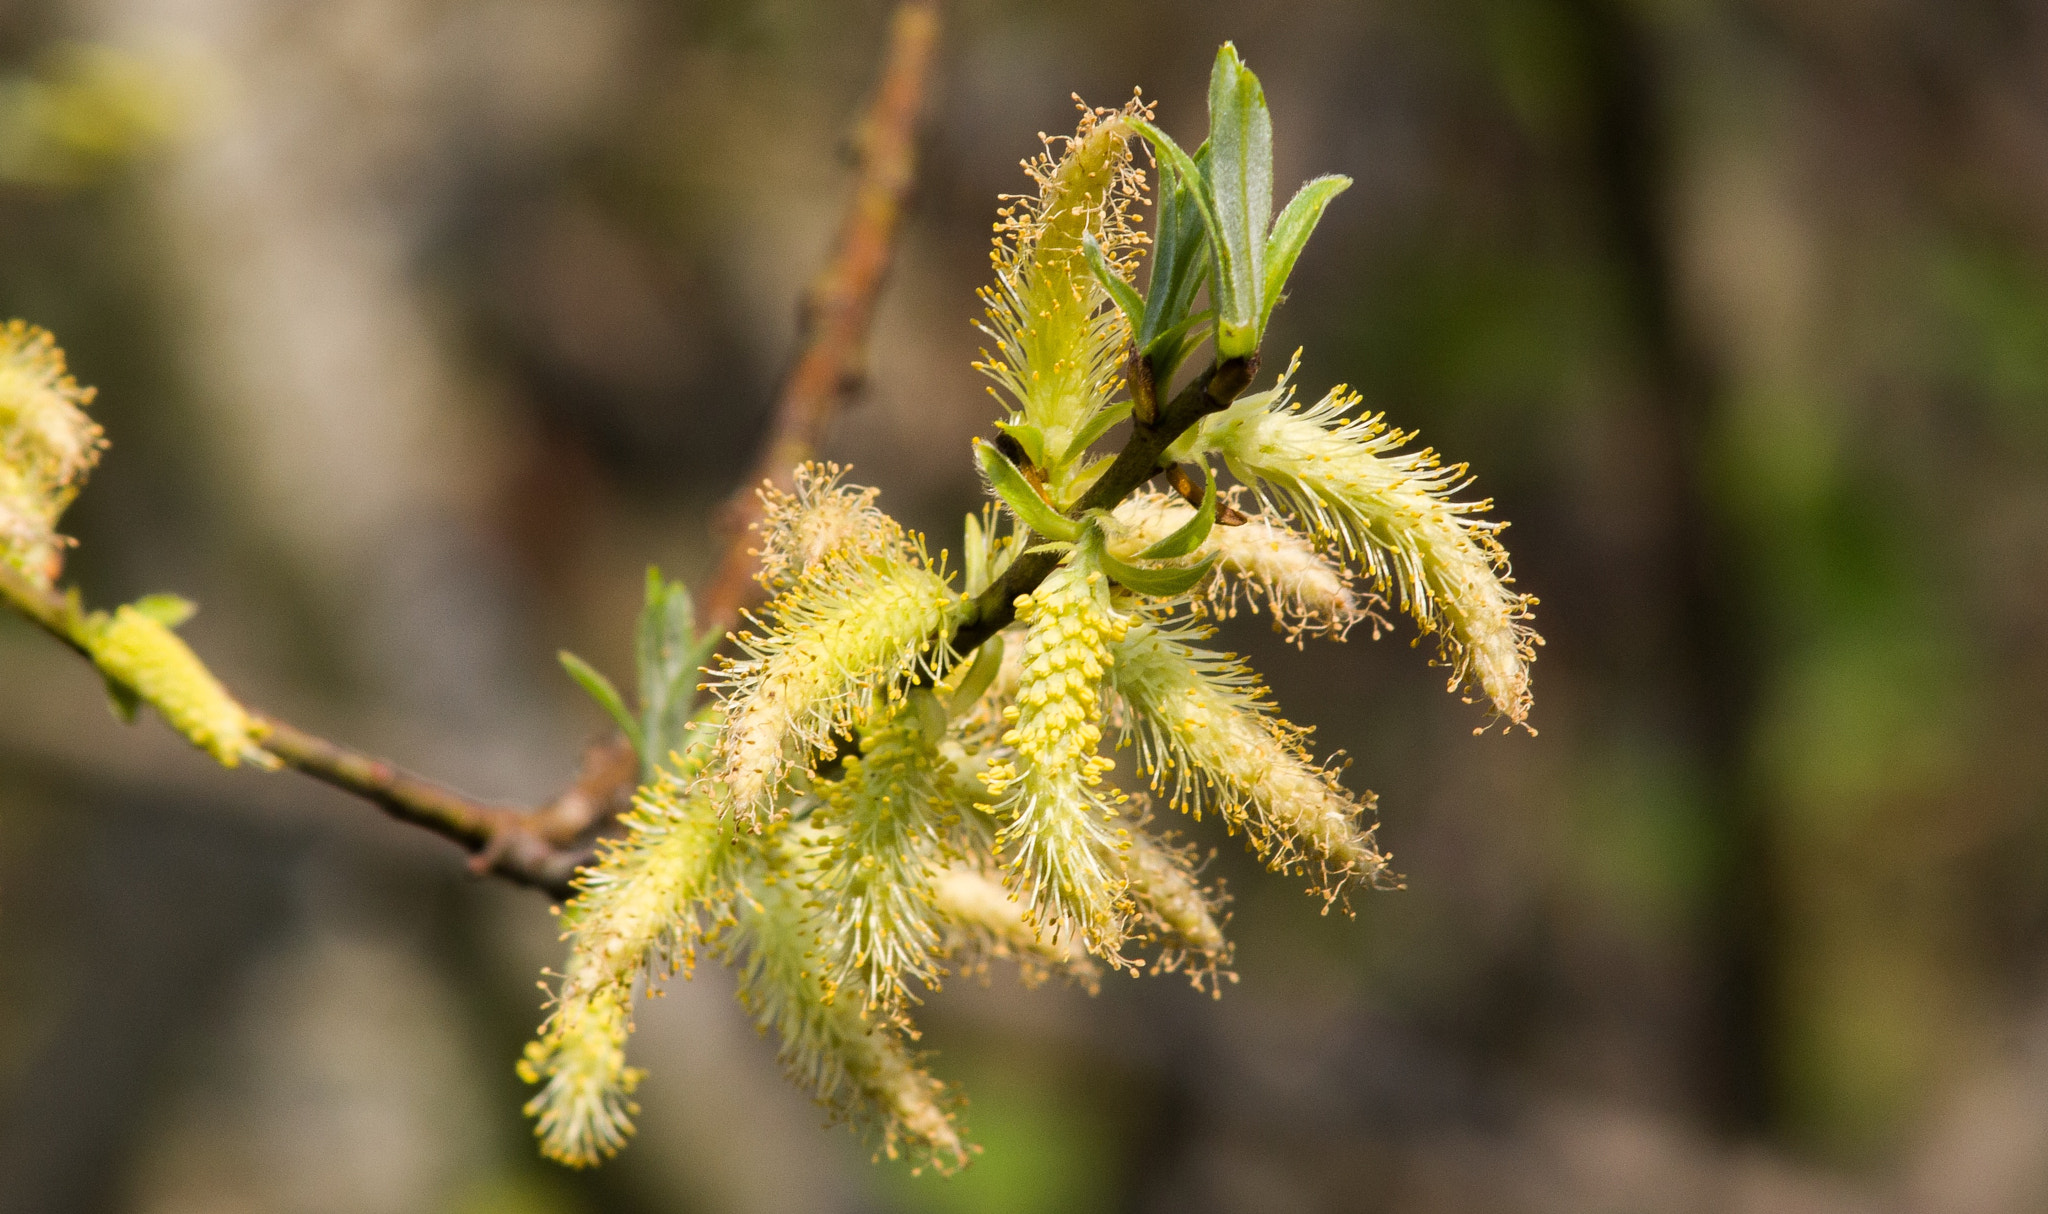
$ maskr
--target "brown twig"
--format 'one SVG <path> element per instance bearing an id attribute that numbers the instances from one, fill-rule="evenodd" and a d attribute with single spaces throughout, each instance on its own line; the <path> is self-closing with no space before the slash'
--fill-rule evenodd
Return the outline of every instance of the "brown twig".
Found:
<path id="1" fill-rule="evenodd" d="M 802 352 L 784 383 L 768 439 L 752 472 L 723 510 L 728 545 L 716 574 L 698 604 L 700 621 L 721 634 L 737 624 L 740 612 L 757 594 L 758 554 L 749 546 L 749 530 L 763 516 L 759 490 L 764 481 L 788 490 L 795 467 L 813 457 L 832 417 L 860 386 L 865 348 L 881 283 L 892 261 L 895 239 L 914 174 L 915 138 L 927 71 L 939 24 L 936 0 L 915 0 L 900 5 L 895 15 L 888 59 L 873 103 L 856 136 L 861 172 L 832 258 L 809 287 L 801 312 L 805 335 Z"/>
<path id="2" fill-rule="evenodd" d="M 748 526 L 759 516 L 754 487 L 764 478 L 787 484 L 791 469 L 811 455 L 832 416 L 857 384 L 863 352 L 913 175 L 915 135 L 938 26 L 938 0 L 905 0 L 895 14 L 882 81 L 858 132 L 859 172 L 835 253 L 806 296 L 803 346 L 779 397 L 773 430 L 750 483 L 730 510 L 728 544 L 718 579 L 700 609 L 701 618 L 722 630 L 731 626 L 747 597 L 756 560 L 748 545 Z M 620 738 L 590 747 L 575 785 L 537 811 L 489 805 L 266 715 L 253 714 L 265 749 L 293 769 L 376 804 L 395 818 L 439 834 L 472 852 L 471 868 L 567 898 L 572 876 L 591 854 L 591 836 L 623 807 L 638 774 L 631 748 Z M 84 614 L 74 598 L 41 587 L 0 561 L 0 597 L 69 646 L 84 653 L 79 630 Z"/>

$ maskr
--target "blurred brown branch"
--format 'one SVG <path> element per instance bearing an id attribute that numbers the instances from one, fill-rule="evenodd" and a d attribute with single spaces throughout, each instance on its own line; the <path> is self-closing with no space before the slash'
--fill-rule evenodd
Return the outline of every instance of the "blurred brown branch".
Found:
<path id="1" fill-rule="evenodd" d="M 764 479 L 787 485 L 793 467 L 811 456 L 831 419 L 858 383 L 876 300 L 889 265 L 914 169 L 915 141 L 939 19 L 937 0 L 904 0 L 895 13 L 880 84 L 857 132 L 857 178 L 834 253 L 806 294 L 802 349 L 781 391 L 772 431 L 749 481 L 728 508 L 728 546 L 699 617 L 721 630 L 731 627 L 749 596 L 756 559 L 749 546 L 749 530 L 760 514 L 755 488 Z M 378 805 L 393 817 L 441 835 L 472 852 L 471 867 L 566 898 L 574 872 L 591 854 L 592 836 L 624 806 L 637 778 L 637 761 L 623 738 L 599 743 L 587 749 L 578 781 L 548 804 L 535 810 L 490 805 L 264 714 L 254 713 L 264 749 L 297 771 Z M 83 651 L 75 631 L 83 615 L 75 600 L 33 583 L 0 562 L 0 597 L 69 646 Z"/>
<path id="2" fill-rule="evenodd" d="M 803 349 L 783 385 L 770 433 L 751 474 L 725 507 L 726 550 L 716 575 L 698 604 L 703 625 L 720 633 L 730 629 L 757 592 L 758 556 L 748 543 L 749 532 L 763 514 L 758 488 L 766 481 L 788 490 L 795 466 L 813 457 L 832 417 L 858 388 L 880 285 L 889 268 L 906 199 L 914 177 L 915 139 L 928 65 L 938 26 L 937 0 L 913 0 L 900 5 L 894 17 L 889 55 L 877 94 L 856 135 L 861 171 L 832 258 L 809 287 L 803 305 Z"/>

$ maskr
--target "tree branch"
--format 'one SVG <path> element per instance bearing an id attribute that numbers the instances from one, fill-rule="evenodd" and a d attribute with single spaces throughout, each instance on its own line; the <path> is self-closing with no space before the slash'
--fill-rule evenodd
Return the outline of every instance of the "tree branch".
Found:
<path id="1" fill-rule="evenodd" d="M 903 3 L 895 13 L 889 57 L 875 99 L 856 136 L 862 171 L 841 229 L 837 251 L 810 286 L 802 307 L 803 351 L 785 381 L 776 409 L 771 433 L 750 475 L 725 506 L 722 522 L 728 536 L 724 557 L 698 608 L 705 626 L 722 634 L 738 623 L 740 611 L 758 596 L 758 554 L 749 545 L 749 532 L 764 513 L 758 490 L 765 481 L 788 490 L 795 467 L 813 457 L 833 416 L 861 385 L 864 353 L 881 283 L 889 267 L 915 165 L 915 139 L 929 61 L 939 25 L 936 0 Z"/>
<path id="2" fill-rule="evenodd" d="M 731 627 L 747 598 L 756 558 L 749 548 L 748 526 L 759 517 L 755 486 L 764 478 L 787 484 L 792 467 L 810 457 L 830 420 L 859 380 L 859 368 L 914 170 L 914 144 L 938 23 L 938 0 L 904 0 L 895 13 L 883 77 L 857 135 L 860 167 L 833 257 L 810 288 L 805 305 L 804 344 L 779 397 L 774 426 L 751 481 L 728 509 L 728 545 L 702 618 L 721 630 Z M 591 833 L 617 813 L 632 790 L 638 769 L 629 745 L 619 738 L 589 748 L 576 784 L 536 811 L 489 805 L 264 714 L 252 712 L 264 749 L 293 769 L 377 805 L 395 818 L 438 834 L 472 852 L 471 868 L 567 898 L 573 873 L 591 857 Z M 85 654 L 79 631 L 84 614 L 75 597 L 41 587 L 0 561 L 0 598 L 73 649 Z"/>

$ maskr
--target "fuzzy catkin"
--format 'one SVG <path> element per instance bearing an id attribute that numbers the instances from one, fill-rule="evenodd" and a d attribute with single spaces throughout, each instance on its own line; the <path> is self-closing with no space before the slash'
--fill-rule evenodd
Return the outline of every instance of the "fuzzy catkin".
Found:
<path id="1" fill-rule="evenodd" d="M 768 606 L 764 634 L 745 633 L 736 639 L 747 657 L 724 665 L 718 684 L 725 714 L 712 774 L 720 782 L 725 807 L 750 824 L 772 814 L 784 777 L 826 742 L 833 731 L 849 729 L 862 716 L 897 694 L 904 682 L 920 673 L 940 673 L 949 655 L 936 639 L 962 599 L 913 552 L 841 550 L 802 571 L 793 586 Z"/>
<path id="2" fill-rule="evenodd" d="M 719 896 L 732 828 L 709 799 L 690 790 L 682 778 L 664 771 L 636 795 L 633 810 L 621 819 L 628 833 L 600 845 L 597 861 L 577 876 L 577 893 L 564 912 L 565 936 L 572 941 L 571 954 L 552 1001 L 551 1013 L 519 1063 L 520 1077 L 543 1088 L 526 1104 L 544 1155 L 571 1166 L 589 1166 L 618 1151 L 633 1131 L 631 1094 L 641 1073 L 626 1064 L 626 1043 L 631 1030 L 630 1002 L 635 981 L 644 973 L 658 978 L 692 962 L 710 906 Z"/>
<path id="3" fill-rule="evenodd" d="M 1262 511 L 1233 526 L 1216 526 L 1194 556 L 1215 555 L 1218 574 L 1211 578 L 1204 593 L 1207 609 L 1221 618 L 1234 617 L 1242 601 L 1256 614 L 1262 599 L 1278 630 L 1295 643 L 1309 636 L 1326 635 L 1340 640 L 1367 613 L 1361 606 L 1348 569 L 1324 553 L 1312 538 L 1290 528 L 1274 515 Z M 1177 498 L 1143 490 L 1118 505 L 1112 516 L 1112 553 L 1129 561 L 1146 547 L 1170 535 L 1193 517 L 1195 510 Z"/>
<path id="4" fill-rule="evenodd" d="M 280 762 L 260 747 L 254 721 L 175 632 L 154 617 L 125 604 L 110 615 L 96 615 L 85 626 L 82 639 L 94 663 L 112 681 L 130 688 L 191 742 L 225 767 L 234 768 L 246 761 L 262 767 L 275 769 Z"/>
<path id="5" fill-rule="evenodd" d="M 823 847 L 822 840 L 801 838 L 817 830 L 808 823 L 784 822 L 772 826 L 756 843 L 756 862 L 747 869 L 741 894 L 734 900 L 736 919 L 721 944 L 740 971 L 740 999 L 763 1031 L 774 1030 L 780 1042 L 780 1059 L 793 1080 L 810 1091 L 831 1113 L 877 1135 L 882 1152 L 893 1159 L 907 1152 L 914 1163 L 949 1172 L 966 1163 L 968 1154 L 947 1104 L 946 1088 L 915 1063 L 894 1020 L 867 1013 L 859 999 L 836 998 L 821 970 L 819 933 L 829 929 L 791 874 L 802 864 L 798 853 Z"/>
<path id="6" fill-rule="evenodd" d="M 1115 647 L 1114 680 L 1127 735 L 1135 739 L 1154 788 L 1168 793 L 1171 805 L 1199 814 L 1204 804 L 1213 804 L 1233 828 L 1243 827 L 1270 868 L 1312 872 L 1326 896 L 1333 897 L 1348 883 L 1376 881 L 1384 874 L 1388 860 L 1373 846 L 1373 827 L 1359 821 L 1373 802 L 1354 802 L 1331 773 L 1311 762 L 1294 728 L 1269 713 L 1262 684 L 1239 659 L 1196 648 L 1189 640 L 1201 633 L 1149 624 L 1134 627 Z"/>
<path id="7" fill-rule="evenodd" d="M 1356 557 L 1379 588 L 1390 591 L 1426 632 L 1438 632 L 1442 659 L 1453 668 L 1452 685 L 1476 685 L 1500 715 L 1521 723 L 1532 705 L 1528 666 L 1540 641 L 1528 624 L 1535 599 L 1511 590 L 1506 553 L 1495 537 L 1503 525 L 1478 518 L 1492 503 L 1455 499 L 1469 482 L 1464 465 L 1444 466 L 1432 449 L 1404 450 L 1414 435 L 1389 427 L 1380 415 L 1347 416 L 1360 399 L 1338 388 L 1307 409 L 1296 406 L 1284 386 L 1247 400 L 1204 422 L 1199 441 L 1224 455 L 1235 475 L 1253 484 L 1269 505 L 1285 504 Z"/>
<path id="8" fill-rule="evenodd" d="M 65 355 L 48 332 L 17 320 L 0 325 L 0 556 L 40 586 L 49 587 L 60 570 L 63 550 L 71 541 L 55 532 L 56 522 L 77 494 L 80 482 L 96 463 L 105 445 L 101 430 L 82 410 L 95 397 L 93 388 L 79 386 L 66 371 Z"/>
<path id="9" fill-rule="evenodd" d="M 1090 951 L 1116 964 L 1125 963 L 1117 950 L 1125 934 L 1123 850 L 1128 838 L 1114 820 L 1121 794 L 1103 792 L 1100 778 L 1114 763 L 1098 754 L 1103 685 L 1110 662 L 1110 645 L 1123 638 L 1129 620 L 1110 606 L 1106 576 L 1078 559 L 1070 559 L 1018 603 L 1017 616 L 1027 627 L 1015 704 L 1005 711 L 1015 722 L 1001 740 L 1015 753 L 1012 760 L 991 765 L 984 775 L 1000 827 L 997 837 L 1016 893 L 1041 932 L 1057 940 L 1076 935 Z"/>
<path id="10" fill-rule="evenodd" d="M 1127 270 L 1142 239 L 1129 224 L 1128 209 L 1142 201 L 1141 179 L 1130 164 L 1128 115 L 1146 112 L 1135 102 L 1124 111 L 1084 110 L 1080 126 L 1055 159 L 1050 152 L 1025 165 L 1039 191 L 1035 199 L 1011 199 L 1001 211 L 994 253 L 995 285 L 980 291 L 988 319 L 981 327 L 997 344 L 976 366 L 1014 399 L 1023 419 L 1043 436 L 1046 465 L 1057 468 L 1077 453 L 1069 448 L 1118 387 L 1129 325 L 1091 273 L 1083 253 L 1082 235 L 1094 234 L 1111 262 Z"/>
<path id="11" fill-rule="evenodd" d="M 906 541 L 902 528 L 874 505 L 879 489 L 841 484 L 846 469 L 837 464 L 806 462 L 794 470 L 792 490 L 786 492 L 768 484 L 759 491 L 765 513 L 758 527 L 761 540 L 758 581 L 775 591 L 790 585 L 802 571 L 841 551 L 884 553 L 903 550 Z"/>
<path id="12" fill-rule="evenodd" d="M 1131 898 L 1148 931 L 1165 950 L 1159 967 L 1165 970 L 1186 969 L 1195 985 L 1199 988 L 1229 962 L 1230 948 L 1216 915 L 1220 898 L 1200 885 L 1191 860 L 1192 849 L 1169 844 L 1140 829 L 1134 829 L 1126 863 Z"/>
<path id="13" fill-rule="evenodd" d="M 910 996 L 907 983 L 937 984 L 942 937 L 934 905 L 933 883 L 947 857 L 957 810 L 947 796 L 953 784 L 952 764 L 940 751 L 919 701 L 934 699 L 930 691 L 919 689 L 890 716 L 862 733 L 859 755 L 847 757 L 841 777 L 817 783 L 823 804 L 811 816 L 824 838 L 823 858 L 805 879 L 825 923 L 823 963 L 827 984 L 837 997 L 858 999 L 865 1008 L 899 1008 Z"/>

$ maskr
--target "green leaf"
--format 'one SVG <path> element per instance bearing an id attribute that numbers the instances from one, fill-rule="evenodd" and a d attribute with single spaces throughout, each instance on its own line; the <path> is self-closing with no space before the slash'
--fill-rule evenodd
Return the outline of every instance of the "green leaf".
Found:
<path id="1" fill-rule="evenodd" d="M 176 594 L 160 593 L 143 596 L 130 605 L 137 612 L 155 620 L 166 628 L 174 630 L 180 627 L 197 613 L 196 604 Z"/>
<path id="2" fill-rule="evenodd" d="M 636 628 L 635 649 L 639 686 L 643 770 L 649 775 L 684 744 L 684 728 L 696 703 L 698 675 L 719 640 L 714 632 L 696 633 L 693 600 L 682 582 L 665 580 L 657 567 L 648 568 L 645 603 Z"/>
<path id="3" fill-rule="evenodd" d="M 1150 142 L 1163 171 L 1170 171 L 1178 181 L 1191 184 L 1185 195 L 1185 201 L 1193 206 L 1207 238 L 1215 280 L 1212 284 L 1212 297 L 1227 293 L 1227 287 L 1218 285 L 1230 283 L 1234 269 L 1232 253 L 1223 241 L 1218 216 L 1207 181 L 1207 165 L 1199 164 L 1148 119 L 1130 118 L 1128 122 L 1131 128 Z M 1163 314 L 1158 324 L 1163 326 L 1175 323 Z M 1155 297 L 1161 294 L 1159 286 L 1154 284 Z M 1189 287 L 1187 294 L 1191 298 L 1194 291 Z"/>
<path id="4" fill-rule="evenodd" d="M 1201 206 L 1201 191 L 1205 188 L 1202 172 L 1210 153 L 1206 141 L 1191 157 L 1197 175 L 1191 180 L 1183 177 L 1168 157 L 1158 157 L 1160 188 L 1144 320 L 1137 330 L 1137 342 L 1150 352 L 1165 333 L 1182 328 L 1211 260 Z M 1170 367 L 1159 378 L 1170 378 Z M 1155 374 L 1163 371 L 1155 359 Z"/>
<path id="5" fill-rule="evenodd" d="M 637 752 L 643 750 L 641 730 L 615 687 L 608 678 L 581 658 L 566 650 L 558 651 L 558 659 L 567 672 L 615 721 L 633 744 Z"/>
<path id="6" fill-rule="evenodd" d="M 1069 456 L 1082 452 L 1103 436 L 1110 428 L 1130 415 L 1133 402 L 1126 400 L 1101 408 L 1077 433 L 1069 445 Z"/>
<path id="7" fill-rule="evenodd" d="M 1244 357 L 1256 351 L 1259 345 L 1265 249 L 1272 206 L 1271 120 L 1258 78 L 1243 64 L 1233 44 L 1225 43 L 1217 52 L 1209 91 L 1211 160 L 1208 177 L 1216 223 L 1211 235 L 1219 256 L 1213 294 L 1218 315 L 1217 351 L 1220 358 Z"/>
<path id="8" fill-rule="evenodd" d="M 1084 254 L 1091 269 L 1119 309 L 1126 317 L 1134 331 L 1142 325 L 1145 313 L 1145 302 L 1130 284 L 1120 277 L 1109 263 L 1094 233 L 1084 233 L 1082 242 Z"/>
<path id="9" fill-rule="evenodd" d="M 953 717 L 963 716 L 978 702 L 1000 672 L 1004 654 L 1004 643 L 999 634 L 983 642 L 977 651 L 975 659 L 950 698 L 949 711 Z"/>
<path id="10" fill-rule="evenodd" d="M 1157 598 L 1171 598 L 1186 593 L 1208 575 L 1217 558 L 1212 554 L 1191 566 L 1170 566 L 1154 569 L 1128 565 L 1105 552 L 1100 557 L 1102 570 L 1114 581 L 1137 593 Z"/>
<path id="11" fill-rule="evenodd" d="M 1156 560 L 1176 559 L 1192 553 L 1205 542 L 1213 528 L 1216 515 L 1217 495 L 1214 471 L 1205 465 L 1206 485 L 1201 505 L 1192 518 L 1171 534 L 1137 554 L 1139 559 Z"/>
<path id="12" fill-rule="evenodd" d="M 1023 449 L 1030 462 L 1042 467 L 1048 462 L 1043 432 L 1039 427 L 1027 422 L 997 421 L 995 425 L 997 429 L 1015 439 Z"/>
<path id="13" fill-rule="evenodd" d="M 991 444 L 976 439 L 977 457 L 994 490 L 1030 530 L 1056 540 L 1071 542 L 1079 535 L 1080 528 L 1074 521 L 1059 514 L 1011 462 Z"/>
<path id="14" fill-rule="evenodd" d="M 1259 328 L 1262 333 L 1281 295 L 1299 255 L 1318 223 L 1327 205 L 1353 184 L 1349 176 L 1325 175 L 1306 183 L 1281 212 L 1266 243 L 1263 294 Z"/>
<path id="15" fill-rule="evenodd" d="M 102 676 L 111 711 L 125 724 L 134 724 L 142 701 L 137 691 L 128 685 Z"/>

